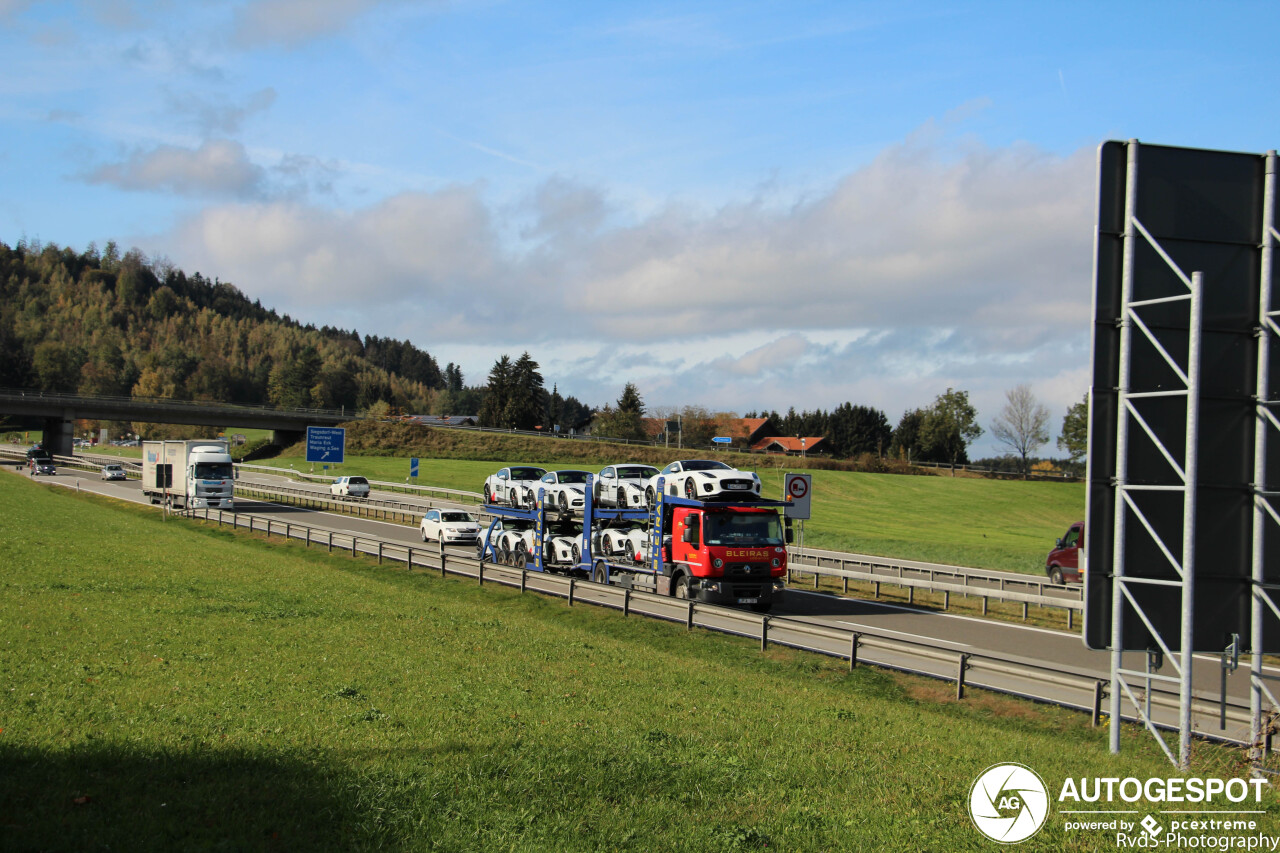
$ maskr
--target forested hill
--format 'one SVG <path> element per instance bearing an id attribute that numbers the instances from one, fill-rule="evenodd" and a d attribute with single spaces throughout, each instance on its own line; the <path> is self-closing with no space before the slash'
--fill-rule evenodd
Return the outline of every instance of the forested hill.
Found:
<path id="1" fill-rule="evenodd" d="M 363 409 L 379 401 L 411 411 L 427 411 L 434 391 L 462 380 L 452 364 L 443 373 L 431 355 L 407 342 L 360 335 L 355 331 L 305 325 L 250 300 L 233 285 L 182 271 L 164 262 L 151 263 L 135 249 L 121 256 L 113 242 L 100 251 L 92 244 L 85 252 L 22 241 L 14 248 L 0 241 L 0 387 L 44 389 L 88 394 L 202 399 L 277 406 Z"/>

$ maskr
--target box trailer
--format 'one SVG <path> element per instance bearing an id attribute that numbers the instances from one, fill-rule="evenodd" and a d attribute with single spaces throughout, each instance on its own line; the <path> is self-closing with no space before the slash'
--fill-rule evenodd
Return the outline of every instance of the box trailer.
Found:
<path id="1" fill-rule="evenodd" d="M 180 508 L 209 508 L 234 510 L 234 468 L 226 440 L 184 440 L 143 441 L 142 485 L 144 494 L 154 503 L 165 503 Z"/>

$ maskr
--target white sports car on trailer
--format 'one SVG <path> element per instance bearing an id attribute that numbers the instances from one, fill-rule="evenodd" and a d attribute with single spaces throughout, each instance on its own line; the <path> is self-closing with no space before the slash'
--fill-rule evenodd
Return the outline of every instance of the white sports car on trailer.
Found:
<path id="1" fill-rule="evenodd" d="M 638 527 L 627 528 L 610 528 L 605 530 L 600 534 L 599 545 L 602 553 L 608 557 L 622 558 L 629 562 L 640 562 L 647 548 L 648 533 L 645 529 Z"/>
<path id="2" fill-rule="evenodd" d="M 649 480 L 658 474 L 658 469 L 652 466 L 627 464 L 610 466 L 601 470 L 597 476 L 594 485 L 595 497 L 597 505 L 628 509 L 645 507 L 645 490 Z"/>
<path id="3" fill-rule="evenodd" d="M 492 528 L 483 530 L 476 542 L 478 557 L 485 555 L 486 545 L 490 545 L 489 552 L 485 558 L 490 561 L 505 563 L 509 561 L 509 555 L 513 554 L 524 541 L 526 531 L 532 536 L 530 525 L 526 522 L 499 520 Z"/>
<path id="4" fill-rule="evenodd" d="M 528 466 L 512 466 L 504 468 L 485 479 L 483 494 L 485 502 L 524 508 L 533 508 L 540 479 L 547 472 L 543 468 Z"/>
<path id="5" fill-rule="evenodd" d="M 647 503 L 652 506 L 656 499 L 659 477 L 665 478 L 666 493 L 697 500 L 716 499 L 739 499 L 760 498 L 761 482 L 757 474 L 738 470 L 722 462 L 711 460 L 683 460 L 670 463 L 660 473 L 649 480 L 645 490 Z"/>
<path id="6" fill-rule="evenodd" d="M 586 483 L 591 472 L 576 470 L 549 471 L 543 475 L 535 489 L 544 489 L 544 506 L 548 509 L 557 509 L 562 517 L 574 513 L 581 513 L 584 507 Z"/>

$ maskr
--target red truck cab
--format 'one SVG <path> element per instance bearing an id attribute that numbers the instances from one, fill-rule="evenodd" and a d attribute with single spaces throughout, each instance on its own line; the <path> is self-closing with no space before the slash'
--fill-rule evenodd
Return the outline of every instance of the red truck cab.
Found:
<path id="1" fill-rule="evenodd" d="M 1070 583 L 1078 583 L 1082 580 L 1079 565 L 1079 553 L 1084 544 L 1084 522 L 1073 523 L 1064 536 L 1057 540 L 1055 548 L 1050 551 L 1046 559 L 1046 574 L 1054 584 Z"/>
<path id="2" fill-rule="evenodd" d="M 762 613 L 770 608 L 787 572 L 787 534 L 777 511 L 771 508 L 718 507 L 706 505 L 701 507 L 677 506 L 671 508 L 670 543 L 664 546 L 669 552 L 663 556 L 670 562 L 673 590 L 676 596 L 719 604 L 748 605 Z"/>

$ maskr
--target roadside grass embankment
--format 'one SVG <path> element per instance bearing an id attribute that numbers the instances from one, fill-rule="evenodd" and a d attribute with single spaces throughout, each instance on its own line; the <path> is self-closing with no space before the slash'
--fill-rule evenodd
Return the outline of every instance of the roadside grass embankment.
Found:
<path id="1" fill-rule="evenodd" d="M 957 703 L 947 685 L 778 649 L 762 655 L 752 642 L 492 587 L 484 588 L 192 522 L 0 474 L 0 545 L 7 557 L 0 606 L 0 817 L 4 847 L 24 849 L 847 850 L 987 850 L 964 808 L 972 780 L 994 762 L 1019 761 L 1039 770 L 1053 791 L 1068 777 L 1170 775 L 1170 769 L 1147 734 L 1126 729 L 1122 756 L 1109 756 L 1103 731 L 1090 729 L 1085 715 L 976 692 Z M 1097 838 L 1067 832 L 1054 818 L 1023 850 L 1092 850 Z M 1219 768 L 1236 753 L 1197 743 L 1195 761 Z"/>
<path id="2" fill-rule="evenodd" d="M 1083 519 L 1085 487 L 1082 483 L 1049 482 L 809 469 L 796 458 L 727 453 L 718 458 L 762 476 L 765 497 L 781 498 L 785 472 L 806 472 L 813 475 L 812 519 L 805 523 L 805 546 L 960 566 L 1044 575 L 1044 557 L 1071 523 Z M 479 492 L 486 476 L 507 464 L 535 464 L 550 468 L 582 468 L 593 471 L 619 461 L 644 462 L 660 467 L 681 456 L 679 450 L 441 429 L 411 428 L 401 424 L 372 424 L 351 432 L 343 474 L 360 474 L 379 481 L 406 482 L 410 457 L 420 457 L 419 484 Z M 305 448 L 295 445 L 278 458 L 263 463 L 308 472 L 314 467 L 305 461 Z M 409 442 L 405 445 L 378 445 L 393 440 Z"/>

